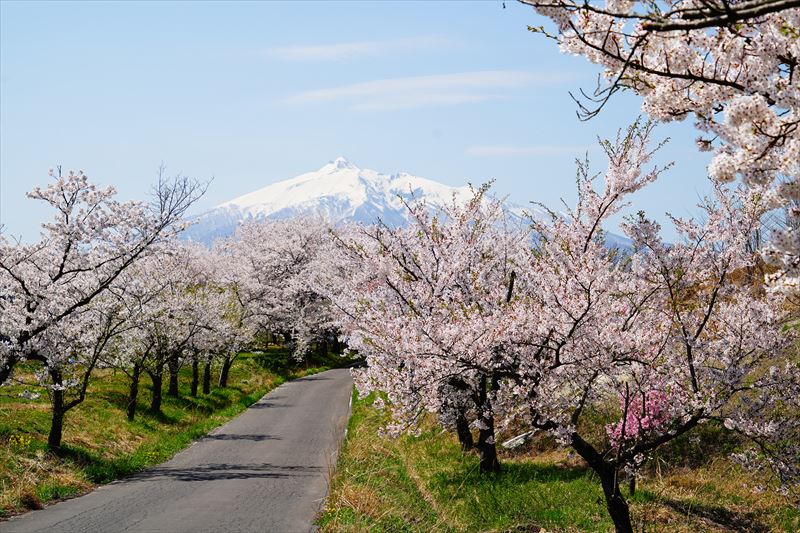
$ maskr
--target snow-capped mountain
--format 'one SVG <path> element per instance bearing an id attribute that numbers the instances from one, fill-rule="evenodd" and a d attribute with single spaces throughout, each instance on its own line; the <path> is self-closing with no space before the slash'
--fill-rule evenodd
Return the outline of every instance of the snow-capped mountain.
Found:
<path id="1" fill-rule="evenodd" d="M 209 244 L 215 239 L 232 235 L 240 223 L 250 220 L 282 219 L 300 215 L 323 215 L 335 224 L 346 221 L 372 224 L 380 220 L 389 226 L 400 226 L 406 224 L 408 214 L 401 198 L 407 201 L 412 199 L 423 200 L 430 206 L 440 206 L 454 201 L 465 202 L 473 196 L 469 186 L 453 187 L 402 172 L 390 175 L 360 168 L 341 156 L 317 170 L 272 184 L 224 203 L 195 217 L 192 226 L 185 231 L 186 238 Z M 534 208 L 527 208 L 505 201 L 507 213 L 522 224 L 527 214 L 549 220 L 549 216 Z M 629 248 L 630 241 L 617 235 L 607 234 L 608 241 L 612 246 Z"/>
<path id="2" fill-rule="evenodd" d="M 466 201 L 473 195 L 468 186 L 453 187 L 402 172 L 389 175 L 358 167 L 342 156 L 315 171 L 272 184 L 224 203 L 194 218 L 195 224 L 186 231 L 187 238 L 207 243 L 214 239 L 231 235 L 242 221 L 287 218 L 297 215 L 320 214 L 335 223 L 351 221 L 367 224 L 375 223 L 379 219 L 392 227 L 407 223 L 407 210 L 400 198 L 424 200 L 431 206 L 443 205 L 453 201 Z M 522 207 L 508 204 L 509 213 L 521 218 L 524 211 Z"/>

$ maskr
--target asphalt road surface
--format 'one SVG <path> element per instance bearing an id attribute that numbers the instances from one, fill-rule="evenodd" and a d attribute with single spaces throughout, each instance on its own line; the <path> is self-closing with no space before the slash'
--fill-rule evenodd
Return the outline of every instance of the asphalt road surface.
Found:
<path id="1" fill-rule="evenodd" d="M 352 383 L 348 369 L 336 369 L 283 384 L 233 420 L 159 466 L 99 488 L 84 496 L 59 503 L 0 523 L 1 533 L 45 531 L 106 533 L 121 532 L 296 532 L 313 530 L 313 520 L 326 494 L 328 480 L 346 426 Z"/>

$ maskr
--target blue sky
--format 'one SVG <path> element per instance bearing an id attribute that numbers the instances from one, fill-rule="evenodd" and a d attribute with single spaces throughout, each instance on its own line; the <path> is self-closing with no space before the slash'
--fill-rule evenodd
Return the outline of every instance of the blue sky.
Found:
<path id="1" fill-rule="evenodd" d="M 47 181 L 48 167 L 83 169 L 95 182 L 117 186 L 123 199 L 146 196 L 162 161 L 168 172 L 215 179 L 197 211 L 266 185 L 317 168 L 341 154 L 359 166 L 389 173 L 403 171 L 455 185 L 496 180 L 495 191 L 521 204 L 534 200 L 558 207 L 560 198 L 574 199 L 574 159 L 588 149 L 599 171 L 603 164 L 594 139 L 612 135 L 639 115 L 640 99 L 628 94 L 617 95 L 598 118 L 580 122 L 568 92 L 594 88 L 598 69 L 583 59 L 560 54 L 554 43 L 525 29 L 544 22 L 529 9 L 511 1 L 459 2 L 151 2 L 0 2 L 0 220 L 9 234 L 34 239 L 47 211 L 24 197 L 24 192 Z M 673 139 L 659 159 L 677 163 L 661 180 L 635 197 L 635 206 L 662 220 L 665 210 L 681 216 L 697 213 L 696 202 L 709 189 L 705 176 L 706 155 L 695 150 L 691 123 L 659 126 L 656 137 Z"/>

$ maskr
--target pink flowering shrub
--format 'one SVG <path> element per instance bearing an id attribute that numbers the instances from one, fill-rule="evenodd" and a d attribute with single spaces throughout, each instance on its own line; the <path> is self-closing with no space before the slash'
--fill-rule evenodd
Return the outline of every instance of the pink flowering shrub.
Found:
<path id="1" fill-rule="evenodd" d="M 669 408 L 669 398 L 662 390 L 650 390 L 642 393 L 630 394 L 620 394 L 620 405 L 624 416 L 615 424 L 610 424 L 605 427 L 613 448 L 617 448 L 625 441 L 636 440 L 641 436 L 664 429 L 672 420 Z"/>

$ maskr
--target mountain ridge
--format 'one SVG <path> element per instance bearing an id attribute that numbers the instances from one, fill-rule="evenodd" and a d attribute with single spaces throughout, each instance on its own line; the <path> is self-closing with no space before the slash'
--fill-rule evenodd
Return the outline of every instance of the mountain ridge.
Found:
<path id="1" fill-rule="evenodd" d="M 452 202 L 465 203 L 473 196 L 473 189 L 468 185 L 455 187 L 404 172 L 384 174 L 374 170 L 361 168 L 343 157 L 338 157 L 316 170 L 274 183 L 222 203 L 194 217 L 191 226 L 185 231 L 184 238 L 210 244 L 216 239 L 231 236 L 240 224 L 246 221 L 273 220 L 305 215 L 322 215 L 333 223 L 354 222 L 371 225 L 379 220 L 393 228 L 408 223 L 408 211 L 404 203 L 413 200 L 424 201 L 434 208 Z M 546 221 L 550 218 L 542 209 L 534 207 L 526 208 L 505 200 L 504 205 L 509 217 L 524 224 L 528 214 Z M 609 245 L 616 247 L 630 247 L 630 240 L 608 232 Z"/>
<path id="2" fill-rule="evenodd" d="M 328 218 L 335 224 L 347 221 L 369 224 L 381 221 L 390 226 L 402 226 L 408 221 L 406 208 L 402 201 L 423 200 L 433 206 L 440 206 L 453 201 L 466 202 L 473 194 L 469 185 L 454 187 L 404 172 L 385 174 L 369 169 L 363 169 L 343 157 L 338 157 L 316 170 L 274 183 L 220 204 L 194 217 L 193 224 L 184 232 L 187 238 L 209 244 L 215 239 L 232 235 L 239 224 L 245 221 L 289 218 L 293 216 L 319 214 Z M 524 208 L 507 203 L 510 213 L 522 219 Z"/>

